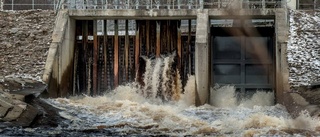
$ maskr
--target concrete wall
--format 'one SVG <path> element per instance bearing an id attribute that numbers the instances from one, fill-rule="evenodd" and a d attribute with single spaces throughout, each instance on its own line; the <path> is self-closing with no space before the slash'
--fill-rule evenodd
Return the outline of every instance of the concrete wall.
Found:
<path id="1" fill-rule="evenodd" d="M 0 11 L 4 10 L 3 9 L 3 0 L 0 0 Z"/>
<path id="2" fill-rule="evenodd" d="M 70 95 L 68 94 L 71 90 L 72 92 L 72 87 L 73 81 L 72 83 L 73 69 L 73 60 L 74 54 L 75 30 L 76 24 L 74 19 L 70 18 L 68 18 L 67 26 L 62 44 L 59 48 L 59 53 L 58 51 L 59 57 L 59 78 L 58 82 L 60 86 L 59 87 L 60 92 L 60 96 L 64 97 Z"/>
<path id="3" fill-rule="evenodd" d="M 320 49 L 320 12 L 314 12 L 294 11 L 290 11 L 290 31 L 289 35 L 290 39 L 287 45 L 288 49 L 288 57 L 287 55 L 289 66 L 290 76 L 289 83 L 292 88 L 296 89 L 302 86 L 307 86 L 315 84 L 319 84 L 320 80 Z"/>
<path id="4" fill-rule="evenodd" d="M 222 17 L 229 17 L 228 12 L 222 11 L 203 9 L 205 10 L 188 10 L 184 12 L 179 10 L 158 10 L 148 11 L 142 10 L 140 11 L 134 10 L 69 10 L 71 11 L 63 10 L 59 11 L 56 23 L 56 27 L 53 36 L 53 42 L 50 48 L 43 80 L 53 85 L 49 89 L 55 89 L 52 97 L 62 96 L 66 96 L 72 87 L 73 62 L 74 46 L 75 19 L 104 19 L 108 18 L 112 19 L 117 18 L 136 19 L 134 18 L 145 19 L 154 19 L 161 18 L 165 19 L 188 18 L 197 18 L 195 57 L 196 97 L 196 101 L 197 105 L 208 103 L 209 95 L 210 72 L 209 33 L 209 18 Z M 275 27 L 276 35 L 276 66 L 277 74 L 276 83 L 277 99 L 279 102 L 283 100 L 283 93 L 289 90 L 288 79 L 288 67 L 286 57 L 286 45 L 288 32 L 287 9 L 275 9 L 269 10 L 240 10 L 231 16 L 248 15 L 253 18 L 269 18 L 275 17 L 276 21 Z"/>
<path id="5" fill-rule="evenodd" d="M 297 9 L 297 0 L 287 0 L 287 7 L 290 9 Z"/>
<path id="6" fill-rule="evenodd" d="M 287 53 L 287 46 L 286 46 L 288 38 L 288 30 L 287 13 L 287 9 L 277 9 L 276 12 L 275 18 L 275 22 L 276 46 L 275 44 L 276 52 L 275 50 L 276 58 L 276 100 L 278 103 L 285 104 L 287 103 L 285 97 L 287 96 L 284 94 L 290 90 L 289 82 L 289 75 L 287 59 L 286 55 Z"/>
<path id="7" fill-rule="evenodd" d="M 70 86 L 72 83 L 70 79 L 72 72 L 72 67 L 69 66 L 72 62 L 75 33 L 75 20 L 69 18 L 68 14 L 68 10 L 59 10 L 55 23 L 55 27 L 52 36 L 52 42 L 50 46 L 45 67 L 45 70 L 43 76 L 43 81 L 49 85 L 48 90 L 49 88 L 49 97 L 58 97 L 64 95 L 66 95 L 67 91 L 71 91 Z"/>

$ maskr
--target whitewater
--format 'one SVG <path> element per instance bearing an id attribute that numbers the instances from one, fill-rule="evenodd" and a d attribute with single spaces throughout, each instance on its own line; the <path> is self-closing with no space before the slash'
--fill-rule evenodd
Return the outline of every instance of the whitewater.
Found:
<path id="1" fill-rule="evenodd" d="M 144 75 L 144 87 L 136 82 L 129 83 L 118 87 L 111 91 L 106 91 L 104 95 L 94 97 L 83 95 L 75 96 L 67 98 L 47 99 L 41 99 L 59 109 L 59 115 L 69 121 L 67 126 L 55 128 L 55 133 L 65 130 L 71 131 L 96 129 L 107 130 L 118 135 L 144 135 L 148 136 L 155 135 L 182 136 L 190 135 L 193 136 L 201 136 L 205 135 L 214 136 L 314 136 L 319 135 L 320 121 L 317 117 L 311 117 L 308 113 L 303 111 L 298 117 L 292 118 L 284 106 L 278 104 L 274 104 L 274 94 L 271 92 L 258 91 L 250 98 L 245 98 L 241 99 L 237 98 L 235 87 L 231 86 L 221 86 L 217 85 L 211 88 L 210 95 L 210 99 L 207 104 L 200 106 L 195 106 L 195 77 L 190 75 L 186 85 L 182 87 L 178 71 L 172 71 L 171 64 L 173 61 L 173 56 L 163 57 L 152 60 L 146 58 L 146 71 Z M 175 73 L 177 78 L 170 77 Z"/>

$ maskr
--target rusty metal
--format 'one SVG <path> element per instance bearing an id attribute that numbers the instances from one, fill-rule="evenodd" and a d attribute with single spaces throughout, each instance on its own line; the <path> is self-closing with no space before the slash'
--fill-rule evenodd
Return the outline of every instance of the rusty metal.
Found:
<path id="1" fill-rule="evenodd" d="M 93 85 L 92 89 L 93 93 L 93 95 L 97 95 L 97 88 L 98 82 L 97 84 L 98 77 L 97 79 L 98 73 L 98 45 L 97 28 L 97 20 L 94 20 L 93 25 L 93 37 L 94 35 L 93 42 L 93 71 L 92 78 L 93 82 L 92 86 Z"/>
<path id="2" fill-rule="evenodd" d="M 147 20 L 146 23 L 146 55 L 149 56 L 150 48 L 150 20 Z"/>
<path id="3" fill-rule="evenodd" d="M 128 25 L 128 20 L 125 20 L 125 78 L 127 82 L 129 78 L 128 72 L 129 60 L 129 40 L 128 27 L 129 23 Z"/>
<path id="4" fill-rule="evenodd" d="M 93 47 L 93 26 L 94 22 L 93 20 L 89 20 L 88 22 L 87 29 L 88 34 L 87 37 L 87 50 L 86 48 L 87 57 L 86 66 L 88 70 L 87 73 L 87 94 L 90 95 L 92 94 L 92 87 L 93 89 L 92 84 L 93 86 L 92 79 L 92 67 L 93 57 L 92 53 Z"/>
<path id="5" fill-rule="evenodd" d="M 177 44 L 178 58 L 178 63 L 177 61 L 178 65 L 178 69 L 181 73 L 181 67 L 182 53 L 181 37 L 181 22 L 179 21 L 177 21 L 177 34 L 178 32 L 177 37 Z"/>
<path id="6" fill-rule="evenodd" d="M 107 49 L 108 51 L 107 46 L 108 45 L 107 41 L 108 43 L 107 38 L 107 20 L 104 20 L 103 28 L 104 28 L 103 44 L 103 51 L 104 57 L 103 55 L 104 59 L 104 71 L 103 69 L 104 73 L 104 81 L 103 81 L 104 83 L 102 84 L 104 88 L 102 89 L 105 90 L 108 84 L 107 83 L 108 76 L 107 73 L 108 75 L 107 70 Z"/>
<path id="7" fill-rule="evenodd" d="M 165 55 L 173 53 L 175 51 L 177 53 L 175 59 L 176 63 L 172 66 L 176 68 L 174 72 L 169 72 L 172 78 L 177 76 L 179 71 L 182 79 L 186 79 L 188 74 L 192 74 L 193 65 L 191 60 L 193 60 L 192 49 L 194 46 L 194 37 L 192 34 L 191 19 L 188 23 L 188 34 L 182 32 L 181 21 L 177 20 L 137 20 L 134 34 L 130 29 L 130 20 L 125 20 L 121 21 L 117 20 L 103 20 L 104 35 L 97 34 L 97 23 L 92 21 L 77 21 L 76 36 L 76 46 L 74 50 L 74 64 L 73 62 L 74 71 L 73 84 L 74 88 L 71 94 L 78 94 L 85 93 L 89 95 L 96 95 L 105 90 L 115 88 L 119 85 L 136 80 L 143 86 L 143 74 L 145 70 L 145 62 L 140 56 L 155 56 L 160 58 L 161 54 Z M 81 40 L 77 37 L 81 35 Z M 186 80 L 182 80 L 182 82 L 186 82 Z M 175 80 L 176 84 L 179 81 Z"/>
<path id="8" fill-rule="evenodd" d="M 161 45 L 159 44 L 161 44 L 160 41 L 161 40 L 160 35 L 160 23 L 162 22 L 158 21 L 155 23 L 157 24 L 156 29 L 156 57 L 160 57 L 161 46 L 160 48 Z"/>
<path id="9" fill-rule="evenodd" d="M 114 32 L 115 36 L 114 37 L 114 86 L 117 87 L 119 83 L 119 64 L 118 66 L 119 60 L 119 44 L 118 29 L 118 20 L 115 20 L 114 27 L 115 27 Z"/>
<path id="10" fill-rule="evenodd" d="M 170 37 L 171 37 L 170 22 L 168 19 L 166 22 L 167 26 L 166 24 L 166 33 L 167 33 L 166 37 L 166 41 L 167 53 L 170 53 L 171 51 L 171 47 L 170 43 L 171 43 Z"/>
<path id="11" fill-rule="evenodd" d="M 136 29 L 135 44 L 135 72 L 138 72 L 139 67 L 139 63 L 140 49 L 140 25 L 138 21 L 136 21 L 136 27 L 137 25 Z"/>
<path id="12" fill-rule="evenodd" d="M 191 27 L 192 23 L 191 25 L 191 20 L 188 20 L 188 38 L 187 42 L 188 46 L 187 44 L 187 50 L 188 64 L 188 72 L 191 73 L 191 54 L 189 53 L 191 53 L 190 49 L 191 51 L 191 46 L 190 48 L 191 42 Z"/>

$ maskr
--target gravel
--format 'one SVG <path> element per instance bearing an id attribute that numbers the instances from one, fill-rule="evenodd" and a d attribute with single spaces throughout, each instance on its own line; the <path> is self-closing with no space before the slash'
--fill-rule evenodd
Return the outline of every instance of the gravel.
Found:
<path id="1" fill-rule="evenodd" d="M 55 15 L 53 11 L 45 10 L 27 10 L 23 11 L 0 11 L 0 73 L 0 77 L 7 76 L 15 76 L 40 79 L 43 73 L 45 63 L 47 55 L 48 50 L 51 42 L 51 36 L 53 31 L 54 25 Z"/>

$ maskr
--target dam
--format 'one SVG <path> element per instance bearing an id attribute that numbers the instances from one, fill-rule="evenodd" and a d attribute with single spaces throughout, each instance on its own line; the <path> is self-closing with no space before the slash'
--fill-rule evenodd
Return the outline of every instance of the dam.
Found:
<path id="1" fill-rule="evenodd" d="M 194 75 L 196 88 L 194 100 L 198 106 L 210 102 L 210 89 L 216 85 L 234 85 L 239 96 L 249 96 L 258 90 L 274 92 L 276 98 L 275 103 L 285 104 L 284 93 L 289 91 L 289 77 L 288 64 L 286 59 L 288 24 L 286 2 L 279 0 L 261 0 L 257 1 L 245 0 L 240 1 L 226 0 L 169 0 L 165 1 L 155 0 L 136 1 L 126 0 L 107 1 L 93 0 L 66 0 L 61 2 L 60 9 L 57 13 L 54 30 L 44 72 L 43 79 L 48 85 L 48 92 L 50 97 L 65 97 L 73 95 L 85 94 L 94 96 L 100 95 L 121 85 L 135 81 L 144 86 L 143 78 L 145 71 L 146 59 L 154 58 L 155 59 L 174 54 L 171 73 L 173 83 L 180 83 L 185 87 L 189 75 Z"/>

